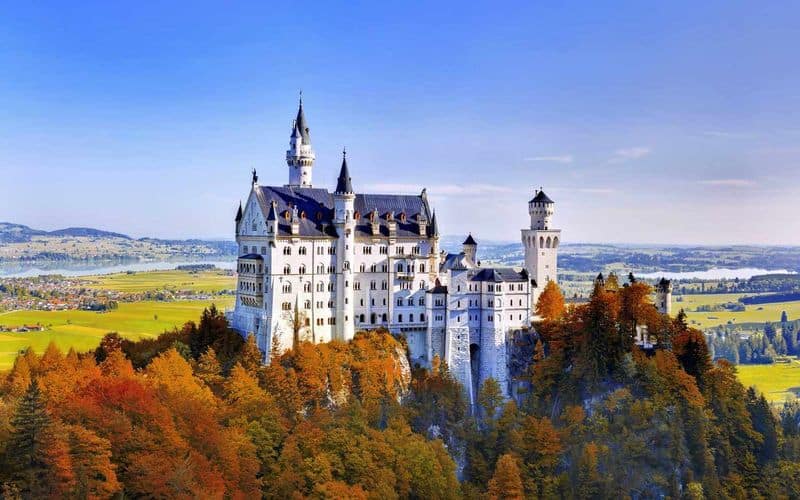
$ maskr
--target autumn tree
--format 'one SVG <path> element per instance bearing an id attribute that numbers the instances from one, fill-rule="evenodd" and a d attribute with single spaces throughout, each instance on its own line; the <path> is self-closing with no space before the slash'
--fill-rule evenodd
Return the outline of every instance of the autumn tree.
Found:
<path id="1" fill-rule="evenodd" d="M 535 309 L 536 314 L 543 319 L 552 321 L 561 317 L 565 309 L 564 299 L 560 289 L 554 280 L 549 280 L 537 301 Z"/>
<path id="2" fill-rule="evenodd" d="M 504 454 L 498 459 L 494 474 L 488 484 L 488 497 L 493 500 L 520 500 L 524 498 L 524 491 L 517 460 L 512 454 Z"/>

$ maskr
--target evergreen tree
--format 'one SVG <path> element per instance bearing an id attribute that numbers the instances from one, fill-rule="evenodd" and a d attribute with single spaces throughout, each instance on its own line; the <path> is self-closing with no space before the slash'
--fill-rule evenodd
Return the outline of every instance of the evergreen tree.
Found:
<path id="1" fill-rule="evenodd" d="M 503 499 L 504 500 L 520 500 L 524 498 L 523 484 L 521 479 L 519 467 L 517 464 L 517 460 L 512 454 L 504 454 L 498 459 L 494 474 L 488 485 L 488 497 L 493 500 Z"/>

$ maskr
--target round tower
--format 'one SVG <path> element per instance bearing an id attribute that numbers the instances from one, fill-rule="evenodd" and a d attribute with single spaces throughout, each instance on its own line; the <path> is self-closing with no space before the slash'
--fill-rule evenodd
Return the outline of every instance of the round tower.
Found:
<path id="1" fill-rule="evenodd" d="M 656 286 L 656 309 L 663 314 L 671 315 L 672 287 L 671 281 L 662 277 Z"/>
<path id="2" fill-rule="evenodd" d="M 554 214 L 554 202 L 540 188 L 535 191 L 534 197 L 528 202 L 528 209 L 530 217 L 530 227 L 521 231 L 522 242 L 524 247 L 525 268 L 528 273 L 532 285 L 531 304 L 531 311 L 533 311 L 538 298 L 548 281 L 557 281 L 557 256 L 561 235 L 561 230 L 552 228 L 552 218 Z"/>
<path id="3" fill-rule="evenodd" d="M 536 190 L 534 198 L 529 201 L 530 228 L 537 230 L 547 230 L 551 228 L 554 211 L 554 203 L 544 192 L 541 188 Z"/>
<path id="4" fill-rule="evenodd" d="M 476 257 L 477 253 L 477 244 L 476 242 L 470 233 L 462 245 L 462 251 L 465 255 L 466 259 L 473 265 L 477 265 L 477 261 Z"/>
<path id="5" fill-rule="evenodd" d="M 337 303 L 336 336 L 339 340 L 347 341 L 353 338 L 355 333 L 354 322 L 354 288 L 355 232 L 354 207 L 355 197 L 346 160 L 346 152 L 343 151 L 343 159 L 334 196 L 334 223 L 338 236 L 336 252 L 336 262 L 337 276 L 336 293 Z"/>
<path id="6" fill-rule="evenodd" d="M 303 109 L 302 97 L 301 97 L 296 119 L 294 121 L 289 143 L 290 147 L 286 154 L 286 159 L 289 170 L 289 181 L 288 186 L 295 187 L 312 187 L 312 172 L 315 159 L 315 155 L 311 147 L 310 134 L 310 130 L 307 125 Z"/>

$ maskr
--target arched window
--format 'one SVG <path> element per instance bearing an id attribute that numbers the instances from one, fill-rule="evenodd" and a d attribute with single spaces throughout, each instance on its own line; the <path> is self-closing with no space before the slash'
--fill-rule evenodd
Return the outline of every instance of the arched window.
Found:
<path id="1" fill-rule="evenodd" d="M 364 314 L 360 314 L 359 318 L 359 322 L 362 323 L 366 322 L 365 321 L 365 316 Z"/>
<path id="2" fill-rule="evenodd" d="M 421 265 L 420 263 L 420 267 L 419 271 L 422 273 L 426 272 L 425 271 L 425 265 L 423 262 Z"/>
<path id="3" fill-rule="evenodd" d="M 306 271 L 306 268 L 304 264 L 299 266 L 299 274 L 304 275 Z"/>
<path id="4" fill-rule="evenodd" d="M 287 274 L 285 275 L 291 274 L 291 266 L 287 264 L 287 265 L 284 266 L 284 274 Z"/>
<path id="5" fill-rule="evenodd" d="M 542 248 L 544 247 L 544 237 L 542 236 L 540 236 L 539 243 L 539 247 Z"/>
<path id="6" fill-rule="evenodd" d="M 553 242 L 553 248 L 557 248 L 559 243 L 558 237 L 554 237 Z"/>
<path id="7" fill-rule="evenodd" d="M 366 267 L 365 263 L 361 263 L 358 271 L 362 273 L 366 271 Z"/>
<path id="8" fill-rule="evenodd" d="M 292 288 L 290 283 L 284 283 L 282 289 L 283 289 L 283 293 L 291 293 Z"/>
<path id="9" fill-rule="evenodd" d="M 545 247 L 547 248 L 551 248 L 551 238 L 548 236 L 545 243 Z"/>
<path id="10" fill-rule="evenodd" d="M 312 283 L 308 282 L 304 284 L 304 292 L 308 293 L 311 292 L 311 284 Z"/>
<path id="11" fill-rule="evenodd" d="M 398 314 L 398 323 L 402 323 L 403 321 L 403 314 Z"/>
<path id="12" fill-rule="evenodd" d="M 370 319 L 371 324 L 375 324 L 376 322 L 376 314 L 371 312 Z"/>
<path id="13" fill-rule="evenodd" d="M 387 322 L 387 315 L 388 314 L 384 313 L 382 315 L 382 322 L 385 323 Z"/>
<path id="14" fill-rule="evenodd" d="M 397 272 L 401 272 L 403 271 L 403 267 L 402 263 L 398 263 L 396 266 L 396 270 Z"/>
<path id="15" fill-rule="evenodd" d="M 412 312 L 409 316 L 409 322 L 414 322 L 414 315 Z"/>
<path id="16" fill-rule="evenodd" d="M 420 321 L 423 322 L 426 320 L 425 315 L 426 314 L 422 313 L 420 315 Z"/>

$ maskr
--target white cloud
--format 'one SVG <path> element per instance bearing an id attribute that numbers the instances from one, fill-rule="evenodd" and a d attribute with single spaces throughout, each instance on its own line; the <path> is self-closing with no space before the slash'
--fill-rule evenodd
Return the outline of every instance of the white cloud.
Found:
<path id="1" fill-rule="evenodd" d="M 751 180 L 745 179 L 737 179 L 734 178 L 730 179 L 716 179 L 702 180 L 697 183 L 703 185 L 725 187 L 747 187 L 754 186 L 755 182 Z"/>
<path id="2" fill-rule="evenodd" d="M 506 186 L 479 183 L 459 185 L 453 184 L 431 185 L 423 186 L 416 184 L 388 183 L 378 183 L 365 186 L 367 190 L 379 193 L 388 193 L 419 194 L 423 187 L 426 187 L 428 194 L 435 196 L 471 196 L 487 194 L 509 193 L 514 191 Z"/>
<path id="3" fill-rule="evenodd" d="M 639 147 L 622 148 L 615 151 L 613 157 L 608 161 L 612 163 L 618 163 L 642 158 L 650 154 L 653 151 L 648 147 L 639 146 Z"/>
<path id="4" fill-rule="evenodd" d="M 573 163 L 574 159 L 573 155 L 569 154 L 565 155 L 540 156 L 532 157 L 528 157 L 523 160 L 529 162 L 540 162 L 567 163 Z"/>
<path id="5" fill-rule="evenodd" d="M 618 193 L 618 190 L 613 188 L 593 187 L 555 187 L 548 189 L 557 192 L 575 193 L 598 194 L 613 194 Z"/>

